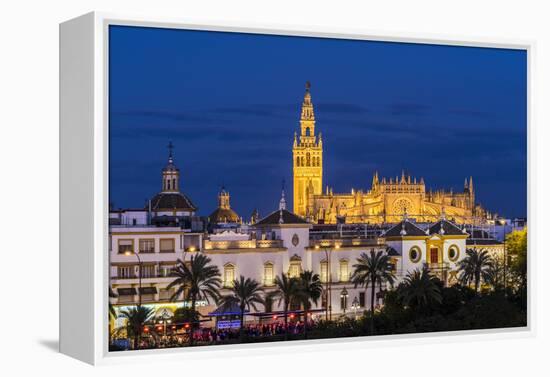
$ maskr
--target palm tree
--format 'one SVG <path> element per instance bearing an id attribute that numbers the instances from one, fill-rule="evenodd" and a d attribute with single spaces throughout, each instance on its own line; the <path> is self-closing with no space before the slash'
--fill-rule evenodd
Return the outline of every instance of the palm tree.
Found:
<path id="1" fill-rule="evenodd" d="M 264 301 L 262 297 L 263 291 L 260 285 L 260 283 L 253 279 L 247 278 L 241 275 L 238 280 L 234 280 L 231 289 L 231 294 L 221 298 L 222 307 L 226 308 L 230 308 L 234 306 L 238 306 L 240 311 L 240 332 L 241 342 L 243 337 L 244 317 L 246 310 L 250 311 L 251 308 L 257 311 L 256 304 L 264 304 Z"/>
<path id="2" fill-rule="evenodd" d="M 154 311 L 152 308 L 150 308 L 139 305 L 126 310 L 122 310 L 120 313 L 121 316 L 128 319 L 127 326 L 127 330 L 130 336 L 133 336 L 134 342 L 133 349 L 135 350 L 139 348 L 139 342 L 141 337 L 142 329 L 143 325 L 153 317 Z"/>
<path id="3" fill-rule="evenodd" d="M 442 303 L 442 297 L 440 289 L 438 285 L 438 279 L 430 274 L 426 267 L 421 270 L 417 270 L 408 273 L 408 274 L 398 288 L 398 296 L 399 298 L 405 306 L 416 307 L 420 307 L 428 305 L 430 302 L 434 301 L 438 303 Z"/>
<path id="4" fill-rule="evenodd" d="M 311 305 L 312 301 L 316 306 L 318 301 L 321 296 L 323 289 L 320 279 L 318 274 L 314 274 L 313 271 L 305 270 L 300 275 L 298 283 L 298 296 L 304 307 L 304 337 L 307 338 L 307 330 L 309 311 L 311 309 Z"/>
<path id="5" fill-rule="evenodd" d="M 170 275 L 176 278 L 167 286 L 167 290 L 175 286 L 178 287 L 170 300 L 175 301 L 179 295 L 183 294 L 185 299 L 191 302 L 191 309 L 194 313 L 197 300 L 205 300 L 208 302 L 210 298 L 217 302 L 219 297 L 219 290 L 221 286 L 221 275 L 217 266 L 211 264 L 211 259 L 203 254 L 198 254 L 191 257 L 189 262 L 184 262 L 178 258 L 175 268 L 172 271 Z M 193 345 L 193 337 L 195 328 L 198 323 L 193 323 L 190 328 L 189 345 Z"/>
<path id="6" fill-rule="evenodd" d="M 289 277 L 287 274 L 283 273 L 275 278 L 275 288 L 271 295 L 273 298 L 278 299 L 278 306 L 282 301 L 283 305 L 285 331 L 285 340 L 289 339 L 288 338 L 288 313 L 289 307 L 291 303 L 298 299 L 299 289 L 298 279 Z"/>
<path id="7" fill-rule="evenodd" d="M 458 263 L 460 272 L 459 279 L 460 283 L 464 285 L 470 285 L 473 281 L 476 294 L 478 293 L 481 281 L 487 282 L 490 279 L 489 270 L 492 264 L 491 256 L 488 251 L 484 249 L 480 251 L 476 249 L 468 249 L 466 252 L 467 256 Z"/>
<path id="8" fill-rule="evenodd" d="M 111 300 L 109 300 L 109 319 L 116 319 L 117 315 L 116 316 L 116 311 L 114 306 L 111 302 Z M 115 298 L 118 296 L 113 290 L 110 286 L 109 288 L 108 297 L 111 298 Z"/>
<path id="9" fill-rule="evenodd" d="M 504 258 L 493 257 L 491 259 L 491 263 L 486 272 L 486 283 L 492 286 L 494 291 L 500 291 L 504 289 L 505 285 L 505 280 L 506 278 L 505 273 Z"/>
<path id="10" fill-rule="evenodd" d="M 364 286 L 367 291 L 370 285 L 371 288 L 371 332 L 374 332 L 374 309 L 375 291 L 377 283 L 381 284 L 387 282 L 392 286 L 395 280 L 389 256 L 383 251 L 377 251 L 371 250 L 369 254 L 362 252 L 357 260 L 357 263 L 353 265 L 354 269 L 351 280 L 355 288 L 358 286 Z"/>

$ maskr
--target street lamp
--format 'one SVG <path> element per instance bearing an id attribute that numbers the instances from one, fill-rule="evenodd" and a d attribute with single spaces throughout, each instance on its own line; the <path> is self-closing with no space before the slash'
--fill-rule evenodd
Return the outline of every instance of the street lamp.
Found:
<path id="1" fill-rule="evenodd" d="M 349 295 L 347 289 L 344 287 L 342 290 L 340 295 L 343 309 L 343 313 L 345 316 L 347 305 L 347 299 Z"/>
<path id="2" fill-rule="evenodd" d="M 124 252 L 124 255 L 129 256 L 133 254 L 137 257 L 138 263 L 138 286 L 139 284 L 138 291 L 138 308 L 140 308 L 142 303 L 142 262 L 140 258 L 139 254 L 134 251 L 133 251 L 128 250 Z"/>
<path id="3" fill-rule="evenodd" d="M 325 253 L 325 257 L 327 262 L 327 270 L 326 289 L 325 287 L 326 293 L 327 304 L 326 309 L 326 318 L 332 321 L 332 303 L 331 296 L 332 284 L 331 261 L 331 253 L 332 249 L 328 246 L 323 248 Z M 341 246 L 337 243 L 335 243 L 334 248 L 338 250 Z M 320 249 L 320 245 L 316 245 L 314 249 Z"/>
<path id="4" fill-rule="evenodd" d="M 356 321 L 357 319 L 357 310 L 359 307 L 359 302 L 357 296 L 355 296 L 351 306 L 354 311 L 354 316 Z"/>

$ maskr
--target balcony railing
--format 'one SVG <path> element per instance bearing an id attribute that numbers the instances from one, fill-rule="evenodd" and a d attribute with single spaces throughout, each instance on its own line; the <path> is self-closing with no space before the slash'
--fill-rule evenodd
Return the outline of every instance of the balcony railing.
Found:
<path id="1" fill-rule="evenodd" d="M 365 238 L 341 238 L 339 239 L 332 239 L 310 240 L 310 247 L 315 248 L 322 248 L 334 249 L 342 247 L 373 247 L 378 246 L 383 244 L 379 239 Z"/>
<path id="2" fill-rule="evenodd" d="M 449 263 L 424 263 L 424 266 L 431 270 L 444 270 L 449 268 Z"/>
<path id="3" fill-rule="evenodd" d="M 226 241 L 217 241 L 205 240 L 204 246 L 205 250 L 222 250 L 239 249 L 272 248 L 282 248 L 283 244 L 282 240 L 248 240 Z"/>
<path id="4" fill-rule="evenodd" d="M 111 276 L 111 280 L 126 280 L 139 279 L 139 275 L 135 274 L 133 275 L 123 275 L 125 276 L 113 275 Z M 142 279 L 161 278 L 166 278 L 171 277 L 168 275 L 160 273 L 156 274 L 146 274 L 142 275 Z"/>

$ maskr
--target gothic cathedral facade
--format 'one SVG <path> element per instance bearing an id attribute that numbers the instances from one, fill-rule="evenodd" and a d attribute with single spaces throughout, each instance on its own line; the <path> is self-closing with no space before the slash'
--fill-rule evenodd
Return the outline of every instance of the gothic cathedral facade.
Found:
<path id="1" fill-rule="evenodd" d="M 421 222 L 434 222 L 444 216 L 458 223 L 481 223 L 490 215 L 479 205 L 475 203 L 475 195 L 472 177 L 465 179 L 463 191 L 456 192 L 443 190 L 432 191 L 427 189 L 423 178 L 418 179 L 402 173 L 400 177 L 380 179 L 376 171 L 373 176 L 370 190 L 352 190 L 348 193 L 335 193 L 327 185 L 323 193 L 323 142 L 321 133 L 316 134 L 314 110 L 308 81 L 302 105 L 300 121 L 300 135 L 294 134 L 293 153 L 293 209 L 296 214 L 314 223 L 332 224 L 337 222 L 378 224 L 400 222 L 404 215 Z"/>

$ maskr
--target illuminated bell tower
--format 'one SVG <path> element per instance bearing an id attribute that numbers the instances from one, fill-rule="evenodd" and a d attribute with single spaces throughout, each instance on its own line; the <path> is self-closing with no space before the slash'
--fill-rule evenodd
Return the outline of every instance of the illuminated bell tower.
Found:
<path id="1" fill-rule="evenodd" d="M 307 214 L 307 199 L 309 195 L 321 195 L 323 183 L 322 178 L 323 173 L 322 142 L 321 133 L 318 138 L 315 134 L 315 120 L 313 106 L 311 99 L 310 89 L 311 83 L 307 82 L 301 113 L 300 124 L 301 130 L 299 140 L 296 132 L 294 136 L 293 153 L 293 209 L 295 214 L 304 217 L 312 214 Z"/>
<path id="2" fill-rule="evenodd" d="M 178 168 L 175 166 L 173 156 L 173 146 L 171 141 L 168 146 L 169 150 L 169 154 L 168 161 L 167 165 L 163 168 L 162 173 L 162 192 L 167 193 L 173 192 L 178 193 L 179 191 L 179 177 L 180 173 Z"/>

